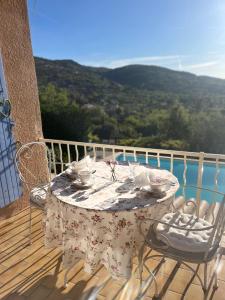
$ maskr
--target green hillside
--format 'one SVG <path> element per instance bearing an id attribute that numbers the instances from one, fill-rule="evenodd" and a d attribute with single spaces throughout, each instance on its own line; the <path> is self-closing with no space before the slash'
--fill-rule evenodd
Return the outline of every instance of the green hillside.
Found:
<path id="1" fill-rule="evenodd" d="M 113 70 L 109 70 L 106 74 L 107 78 L 121 84 L 130 86 L 141 89 L 146 89 L 152 91 L 157 91 L 171 92 L 181 94 L 203 95 L 218 95 L 225 94 L 225 81 L 221 79 L 212 78 L 204 76 L 198 76 L 190 73 L 171 70 L 169 69 L 156 66 L 131 65 L 120 68 L 117 68 Z"/>
<path id="2" fill-rule="evenodd" d="M 132 65 L 114 69 L 89 67 L 81 65 L 71 60 L 50 60 L 36 57 L 35 61 L 40 95 L 45 136 L 56 138 L 103 141 L 112 140 L 117 143 L 142 146 L 171 148 L 201 151 L 224 152 L 225 146 L 219 137 L 225 137 L 221 128 L 225 128 L 224 114 L 225 102 L 225 80 L 186 73 L 155 66 Z M 62 117 L 63 113 L 67 121 Z"/>

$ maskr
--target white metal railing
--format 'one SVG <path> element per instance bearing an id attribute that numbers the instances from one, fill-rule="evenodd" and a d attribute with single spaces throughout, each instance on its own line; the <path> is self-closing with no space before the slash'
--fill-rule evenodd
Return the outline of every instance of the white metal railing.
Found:
<path id="1" fill-rule="evenodd" d="M 202 187 L 202 181 L 203 177 L 204 165 L 206 163 L 214 164 L 215 168 L 214 182 L 215 186 L 215 190 L 217 190 L 218 184 L 218 177 L 220 170 L 220 166 L 225 165 L 225 155 L 221 154 L 213 154 L 201 152 L 191 152 L 171 150 L 148 148 L 102 144 L 60 140 L 48 139 L 40 139 L 40 141 L 45 142 L 51 152 L 52 156 L 53 170 L 54 174 L 61 172 L 65 169 L 67 163 L 69 163 L 74 160 L 78 161 L 83 157 L 89 154 L 96 160 L 111 158 L 115 160 L 118 155 L 122 156 L 123 160 L 126 160 L 127 156 L 132 156 L 135 162 L 140 154 L 145 158 L 145 163 L 152 165 L 151 164 L 151 159 L 155 159 L 159 168 L 161 165 L 161 159 L 168 159 L 170 164 L 170 170 L 173 174 L 174 168 L 174 160 L 180 160 L 184 163 L 183 176 L 183 183 L 186 184 L 186 178 L 188 167 L 188 162 L 196 162 L 198 165 L 198 172 L 196 185 L 200 188 Z M 196 196 L 196 201 L 199 205 L 201 190 L 199 189 Z"/>

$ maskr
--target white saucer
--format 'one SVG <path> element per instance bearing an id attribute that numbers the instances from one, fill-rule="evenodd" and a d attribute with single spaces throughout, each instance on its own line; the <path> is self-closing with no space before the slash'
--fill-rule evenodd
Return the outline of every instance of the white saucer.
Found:
<path id="1" fill-rule="evenodd" d="M 73 169 L 67 168 L 65 171 L 66 177 L 67 175 L 70 179 L 74 179 L 73 180 L 77 178 L 77 173 L 72 170 Z"/>
<path id="2" fill-rule="evenodd" d="M 94 184 L 90 181 L 84 184 L 83 183 L 82 184 L 80 180 L 76 180 L 72 182 L 71 186 L 74 186 L 79 189 L 87 189 L 89 188 Z"/>
<path id="3" fill-rule="evenodd" d="M 145 186 L 141 187 L 141 191 L 150 193 L 155 194 L 161 194 L 166 192 L 170 189 L 170 185 L 165 185 L 165 187 L 160 190 L 156 189 L 152 189 L 151 186 Z"/>

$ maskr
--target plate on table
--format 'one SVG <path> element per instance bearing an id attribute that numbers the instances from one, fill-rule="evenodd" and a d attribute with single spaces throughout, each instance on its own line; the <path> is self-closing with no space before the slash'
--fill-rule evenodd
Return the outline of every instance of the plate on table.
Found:
<path id="1" fill-rule="evenodd" d="M 67 168 L 64 172 L 67 177 L 73 180 L 76 180 L 78 177 L 78 171 L 77 173 L 74 169 L 70 168 Z M 96 170 L 91 170 L 92 175 L 93 174 L 96 173 Z"/>
<path id="2" fill-rule="evenodd" d="M 77 173 L 72 170 L 71 168 L 67 168 L 64 172 L 67 177 L 73 180 L 77 178 Z"/>
<path id="3" fill-rule="evenodd" d="M 79 180 L 75 180 L 71 185 L 73 187 L 75 187 L 79 189 L 87 189 L 89 188 L 94 184 L 90 181 L 84 184 Z"/>
<path id="4" fill-rule="evenodd" d="M 142 192 L 150 193 L 157 196 L 158 195 L 164 194 L 165 193 L 169 190 L 171 186 L 168 184 L 164 185 L 166 186 L 161 187 L 161 189 L 160 190 L 154 189 L 153 190 L 151 186 L 143 186 L 141 189 Z"/>

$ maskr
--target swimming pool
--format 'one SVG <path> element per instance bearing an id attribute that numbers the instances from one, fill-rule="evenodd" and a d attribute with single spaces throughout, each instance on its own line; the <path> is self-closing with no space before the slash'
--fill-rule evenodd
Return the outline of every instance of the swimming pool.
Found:
<path id="1" fill-rule="evenodd" d="M 216 173 L 216 167 L 214 163 L 210 163 L 206 162 L 208 163 L 204 163 L 203 175 L 202 180 L 202 187 L 208 189 L 213 190 L 215 189 L 215 185 L 214 181 Z M 187 159 L 186 184 L 191 185 L 197 186 L 198 166 L 198 162 L 188 161 Z M 173 172 L 178 179 L 181 186 L 183 183 L 184 161 L 182 160 L 174 159 L 173 164 Z M 218 183 L 218 191 L 225 193 L 225 166 L 219 166 Z M 204 199 L 211 203 L 213 196 L 215 200 L 215 194 L 208 191 L 203 191 L 202 189 L 201 194 L 201 199 Z M 160 158 L 160 168 L 165 169 L 170 171 L 170 159 L 164 158 Z M 189 199 L 196 196 L 196 189 L 189 187 L 185 189 L 185 198 Z M 148 164 L 153 167 L 157 167 L 158 165 L 157 158 L 152 157 L 148 159 Z M 137 161 L 142 164 L 146 164 L 146 159 L 144 155 L 137 155 Z M 134 161 L 134 156 L 130 155 L 126 155 L 125 158 L 126 161 Z M 124 161 L 124 157 L 122 153 L 117 156 L 117 161 Z M 176 196 L 182 195 L 182 188 L 180 188 L 177 193 Z M 216 199 L 218 201 L 223 197 L 217 196 Z"/>

